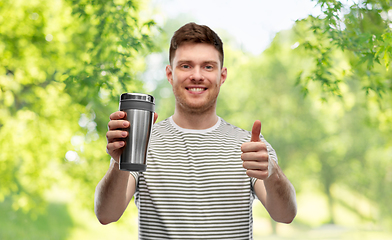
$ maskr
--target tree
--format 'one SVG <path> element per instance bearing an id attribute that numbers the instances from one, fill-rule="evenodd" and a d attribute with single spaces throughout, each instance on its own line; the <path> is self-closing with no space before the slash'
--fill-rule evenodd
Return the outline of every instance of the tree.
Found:
<path id="1" fill-rule="evenodd" d="M 362 143 L 362 147 L 368 149 L 365 153 L 361 151 L 356 152 L 350 149 L 352 158 L 357 160 L 351 163 L 351 169 L 355 169 L 352 176 L 346 180 L 352 189 L 356 189 L 381 207 L 379 217 L 384 217 L 391 213 L 390 204 L 382 200 L 391 196 L 385 186 L 390 185 L 391 166 L 385 162 L 392 142 L 391 136 L 392 130 L 392 74 L 390 67 L 392 52 L 392 42 L 391 15 L 392 3 L 388 0 L 370 0 L 358 1 L 349 6 L 343 4 L 343 1 L 329 0 L 316 1 L 323 11 L 322 15 L 305 19 L 297 22 L 298 25 L 303 24 L 307 25 L 308 31 L 297 31 L 298 51 L 305 50 L 312 58 L 312 68 L 301 72 L 296 82 L 303 87 L 304 93 L 308 92 L 307 85 L 311 82 L 318 82 L 324 90 L 324 97 L 328 92 L 343 98 L 347 97 L 341 90 L 341 86 L 345 85 L 360 98 L 365 99 L 359 107 L 368 114 L 356 114 L 357 118 L 365 123 L 362 128 L 358 126 L 356 131 L 360 132 L 369 131 L 369 126 L 374 134 L 369 134 L 369 136 L 379 135 L 378 140 L 372 139 Z M 347 64 L 342 65 L 338 58 L 333 56 L 339 49 L 347 60 Z M 361 96 L 358 91 L 362 91 L 367 95 Z M 324 100 L 329 101 L 327 96 Z M 361 156 L 360 152 L 366 156 Z"/>
<path id="2" fill-rule="evenodd" d="M 239 50 L 225 40 L 225 65 L 228 69 L 228 78 L 222 86 L 218 100 L 217 113 L 227 121 L 249 131 L 255 119 L 260 119 L 263 125 L 262 133 L 278 152 L 279 164 L 294 185 L 299 195 L 308 187 L 310 182 L 327 200 L 329 218 L 322 220 L 326 223 L 341 223 L 336 211 L 336 206 L 341 206 L 358 218 L 368 222 L 387 222 L 391 211 L 386 201 L 376 201 L 376 199 L 389 199 L 387 189 L 390 184 L 390 171 L 391 165 L 388 161 L 388 143 L 387 133 L 378 129 L 378 121 L 372 114 L 381 111 L 377 106 L 378 98 L 371 91 L 367 94 L 362 89 L 361 83 L 349 73 L 351 61 L 358 61 L 355 57 L 342 51 L 338 48 L 332 47 L 328 52 L 331 74 L 342 81 L 336 82 L 336 93 L 331 95 L 330 88 L 321 88 L 318 80 L 310 81 L 305 84 L 297 84 L 298 69 L 303 69 L 302 76 L 310 75 L 315 68 L 313 54 L 309 54 L 309 48 L 300 47 L 305 36 L 314 45 L 320 45 L 317 34 L 307 31 L 311 25 L 310 20 L 297 21 L 292 30 L 279 32 L 269 47 L 259 56 L 253 56 Z M 162 79 L 153 93 L 157 98 L 157 110 L 162 120 L 173 113 L 174 100 L 172 95 L 167 96 L 166 92 L 171 92 L 171 87 L 164 78 L 164 66 L 167 62 L 167 54 L 163 53 L 158 59 L 166 59 L 161 65 Z M 346 189 L 351 194 L 363 197 L 380 211 L 380 215 L 366 212 L 353 200 L 339 195 L 340 188 Z M 161 49 L 168 48 L 166 43 Z M 309 219 L 300 219 L 296 221 L 305 221 Z M 383 128 L 389 128 L 386 123 Z M 304 90 L 308 95 L 303 96 Z M 149 67 L 149 72 L 154 68 Z"/>
<path id="3" fill-rule="evenodd" d="M 0 2 L 0 99 L 0 147 L 0 202 L 7 197 L 13 198 L 13 208 L 27 211 L 41 209 L 45 206 L 44 193 L 54 185 L 72 179 L 74 186 L 78 186 L 81 201 L 91 206 L 94 187 L 107 167 L 104 136 L 109 114 L 116 110 L 120 93 L 141 90 L 142 84 L 136 77 L 136 72 L 143 67 L 143 54 L 152 47 L 151 35 L 155 28 L 153 21 L 139 17 L 139 3 L 128 0 L 105 1 L 101 0 L 23 1 L 4 0 Z"/>
<path id="4" fill-rule="evenodd" d="M 309 26 L 300 22 L 291 30 L 278 33 L 269 47 L 259 56 L 253 57 L 231 49 L 225 49 L 226 65 L 229 70 L 228 78 L 222 87 L 218 103 L 218 115 L 240 127 L 250 130 L 254 119 L 260 119 L 263 124 L 262 133 L 275 148 L 280 160 L 279 164 L 294 185 L 299 194 L 312 183 L 325 195 L 328 205 L 329 218 L 325 222 L 340 223 L 335 210 L 336 206 L 341 206 L 359 218 L 368 221 L 387 223 L 391 210 L 389 204 L 376 199 L 388 199 L 390 195 L 387 190 L 391 183 L 390 174 L 391 165 L 388 161 L 389 138 L 372 123 L 373 113 L 365 110 L 376 101 L 368 99 L 359 82 L 347 76 L 337 76 L 344 81 L 337 83 L 343 97 L 334 96 L 322 90 L 317 82 L 309 81 L 307 97 L 303 97 L 302 86 L 295 87 L 297 69 L 306 69 L 312 59 L 305 48 L 298 48 L 298 32 L 303 32 Z M 355 200 L 342 198 L 337 191 L 341 188 L 345 188 L 353 194 L 363 196 L 380 211 L 380 215 L 363 211 Z M 337 48 L 329 53 L 337 66 L 348 66 L 350 58 Z"/>
<path id="5" fill-rule="evenodd" d="M 348 75 L 360 82 L 362 87 L 367 94 L 371 92 L 375 93 L 380 103 L 384 103 L 383 108 L 390 108 L 392 84 L 390 80 L 391 76 L 389 68 L 392 57 L 392 40 L 391 19 L 390 12 L 392 8 L 392 3 L 388 0 L 363 0 L 355 2 L 351 5 L 344 5 L 343 1 L 331 0 L 317 0 L 317 4 L 322 10 L 323 14 L 316 17 L 311 16 L 299 22 L 306 22 L 309 26 L 308 30 L 302 33 L 298 33 L 301 37 L 298 42 L 300 46 L 304 47 L 313 58 L 313 67 L 311 71 L 305 73 L 301 72 L 298 78 L 298 82 L 303 86 L 306 93 L 307 82 L 312 81 L 319 82 L 324 90 L 331 92 L 336 95 L 341 95 L 339 84 L 344 79 L 340 76 Z M 350 60 L 348 68 L 341 68 L 337 67 L 331 54 L 334 49 L 339 49 L 349 56 Z"/>

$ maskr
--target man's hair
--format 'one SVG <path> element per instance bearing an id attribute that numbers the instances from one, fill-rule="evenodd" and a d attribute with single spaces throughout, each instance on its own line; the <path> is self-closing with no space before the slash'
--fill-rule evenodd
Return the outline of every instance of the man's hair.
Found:
<path id="1" fill-rule="evenodd" d="M 176 31 L 173 36 L 171 40 L 169 54 L 169 59 L 171 66 L 176 51 L 181 45 L 189 43 L 206 43 L 211 45 L 215 47 L 215 48 L 219 53 L 219 59 L 221 63 L 221 67 L 223 67 L 223 60 L 224 56 L 223 49 L 223 44 L 221 40 L 217 34 L 207 26 L 203 25 L 199 25 L 195 23 L 191 22 L 183 26 Z"/>

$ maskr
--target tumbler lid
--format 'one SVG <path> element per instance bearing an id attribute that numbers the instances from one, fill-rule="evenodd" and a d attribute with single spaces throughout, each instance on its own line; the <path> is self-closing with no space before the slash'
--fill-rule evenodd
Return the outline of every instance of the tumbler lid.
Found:
<path id="1" fill-rule="evenodd" d="M 139 101 L 143 101 L 153 103 L 155 103 L 155 100 L 153 96 L 151 95 L 140 93 L 123 93 L 122 95 L 121 93 L 120 101 L 135 100 Z"/>
<path id="2" fill-rule="evenodd" d="M 119 110 L 122 111 L 129 109 L 133 109 L 146 110 L 152 112 L 156 111 L 155 110 L 155 100 L 153 96 L 147 94 L 137 93 L 123 93 L 120 98 Z"/>

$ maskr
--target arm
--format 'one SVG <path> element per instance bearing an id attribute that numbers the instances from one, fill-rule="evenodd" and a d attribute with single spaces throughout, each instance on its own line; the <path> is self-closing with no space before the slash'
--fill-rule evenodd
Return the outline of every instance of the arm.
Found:
<path id="1" fill-rule="evenodd" d="M 97 217 L 101 224 L 106 224 L 117 221 L 122 215 L 129 203 L 133 196 L 135 192 L 136 186 L 136 182 L 133 176 L 128 172 L 119 170 L 119 166 L 116 161 L 112 160 L 109 169 L 105 175 L 102 179 L 98 184 L 96 188 L 95 195 L 95 213 Z"/>
<path id="2" fill-rule="evenodd" d="M 122 129 L 129 127 L 130 123 L 126 119 L 126 112 L 119 111 L 110 115 L 110 120 L 108 124 L 108 131 L 106 135 L 108 144 L 106 151 L 112 158 L 109 169 L 96 188 L 94 205 L 95 203 L 95 213 L 100 223 L 107 224 L 116 221 L 120 218 L 134 195 L 136 187 L 136 180 L 129 172 L 125 171 L 119 170 L 119 159 L 125 145 L 125 139 L 128 135 L 128 131 L 123 131 Z M 158 116 L 155 112 L 154 117 L 154 123 Z"/>
<path id="3" fill-rule="evenodd" d="M 243 165 L 248 176 L 258 178 L 254 186 L 255 192 L 257 196 L 263 204 L 270 215 L 276 222 L 290 223 L 296 215 L 297 210 L 295 189 L 287 178 L 283 173 L 277 163 L 273 160 L 269 158 L 266 145 L 261 141 L 260 136 L 261 125 L 260 121 L 257 121 L 253 124 L 251 142 L 244 143 L 241 147 L 242 153 L 241 157 L 243 161 Z M 269 163 L 271 166 L 269 170 L 268 167 Z"/>
<path id="4" fill-rule="evenodd" d="M 256 194 L 271 216 L 275 221 L 285 223 L 291 223 L 295 217 L 297 212 L 296 195 L 294 187 L 283 173 L 280 168 L 276 162 L 272 160 L 274 165 L 271 176 L 264 180 L 257 179 L 255 183 L 254 188 Z"/>

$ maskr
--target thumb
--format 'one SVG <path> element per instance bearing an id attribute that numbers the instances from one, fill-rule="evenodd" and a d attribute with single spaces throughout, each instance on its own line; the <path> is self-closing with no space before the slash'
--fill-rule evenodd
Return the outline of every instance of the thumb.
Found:
<path id="1" fill-rule="evenodd" d="M 261 129 L 261 122 L 258 120 L 256 120 L 253 125 L 252 129 L 251 142 L 259 142 L 261 141 L 260 137 Z"/>
<path id="2" fill-rule="evenodd" d="M 158 115 L 155 111 L 154 113 L 154 123 L 155 123 L 158 117 Z"/>

